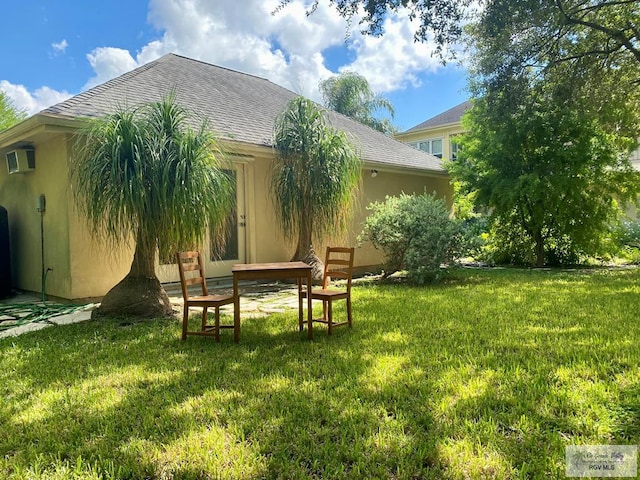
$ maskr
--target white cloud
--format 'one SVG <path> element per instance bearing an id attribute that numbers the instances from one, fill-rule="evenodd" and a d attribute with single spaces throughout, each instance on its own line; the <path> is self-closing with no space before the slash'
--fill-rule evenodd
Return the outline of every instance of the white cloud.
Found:
<path id="1" fill-rule="evenodd" d="M 45 86 L 35 90 L 34 92 L 29 92 L 25 86 L 12 84 L 3 79 L 0 83 L 0 90 L 3 90 L 13 102 L 15 107 L 20 110 L 25 110 L 30 116 L 50 106 L 65 100 L 72 95 L 65 91 L 60 92 Z"/>
<path id="2" fill-rule="evenodd" d="M 138 65 L 127 50 L 110 47 L 101 47 L 93 50 L 91 53 L 87 54 L 87 58 L 94 71 L 97 75 L 89 80 L 83 89 L 87 89 L 105 82 L 137 67 Z"/>
<path id="3" fill-rule="evenodd" d="M 64 53 L 66 49 L 68 46 L 68 42 L 64 38 L 61 42 L 57 43 L 52 43 L 51 45 L 54 51 L 54 53 L 58 54 L 60 53 Z"/>
<path id="4" fill-rule="evenodd" d="M 432 56 L 433 44 L 414 42 L 413 35 L 417 28 L 417 20 L 410 21 L 407 11 L 401 10 L 387 19 L 384 24 L 385 34 L 381 37 L 362 36 L 358 24 L 359 18 L 355 16 L 349 28 L 346 22 L 327 1 L 322 2 L 311 16 L 306 15 L 309 1 L 293 0 L 273 16 L 280 0 L 220 0 L 213 2 L 206 0 L 150 0 L 149 20 L 158 29 L 164 32 L 162 38 L 144 47 L 137 58 L 143 63 L 170 51 L 264 77 L 304 95 L 319 100 L 318 83 L 333 74 L 326 66 L 325 49 L 347 44 L 354 61 L 340 68 L 356 71 L 366 77 L 375 91 L 386 92 L 418 84 L 418 75 L 425 71 L 434 71 L 440 67 L 438 59 Z"/>
<path id="5" fill-rule="evenodd" d="M 355 52 L 355 60 L 351 63 L 340 68 L 341 71 L 348 70 L 357 72 L 367 78 L 373 90 L 377 92 L 387 92 L 403 88 L 409 85 L 419 86 L 418 74 L 427 71 L 433 72 L 441 67 L 439 59 L 431 54 L 435 48 L 435 44 L 414 42 L 413 35 L 417 28 L 416 20 L 410 22 L 407 12 L 401 9 L 399 13 L 388 17 L 384 23 L 384 35 L 380 37 L 366 36 L 359 35 L 353 39 L 353 43 L 350 48 Z"/>
<path id="6" fill-rule="evenodd" d="M 339 69 L 356 71 L 366 77 L 375 91 L 384 93 L 419 83 L 419 73 L 439 69 L 438 59 L 431 56 L 432 45 L 413 42 L 413 36 L 416 26 L 404 11 L 386 18 L 383 37 L 362 36 L 359 31 L 358 18 L 354 18 L 351 27 L 326 0 L 321 1 L 316 11 L 310 17 L 305 14 L 310 2 L 306 0 L 295 0 L 273 15 L 281 0 L 149 0 L 148 21 L 161 33 L 160 37 L 144 45 L 136 52 L 108 46 L 95 47 L 86 57 L 95 74 L 86 82 L 84 89 L 90 88 L 171 52 L 263 77 L 315 100 L 319 100 L 318 83 L 335 73 L 329 70 L 325 56 L 328 48 L 344 46 L 346 37 L 351 62 Z M 22 87 L 6 83 L 12 87 L 11 99 L 31 112 L 36 111 L 46 103 L 45 99 L 66 98 L 69 94 L 44 87 L 31 93 Z M 56 52 L 63 52 L 68 45 L 65 39 L 52 46 Z"/>

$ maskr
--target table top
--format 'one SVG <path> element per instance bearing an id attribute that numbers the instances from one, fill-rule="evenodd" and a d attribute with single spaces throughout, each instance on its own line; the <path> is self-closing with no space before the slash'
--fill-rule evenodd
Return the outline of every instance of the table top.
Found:
<path id="1" fill-rule="evenodd" d="M 232 266 L 232 272 L 248 272 L 271 271 L 280 271 L 303 270 L 309 270 L 313 267 L 303 262 L 298 261 L 294 262 L 280 262 L 264 263 L 242 264 L 236 264 Z"/>

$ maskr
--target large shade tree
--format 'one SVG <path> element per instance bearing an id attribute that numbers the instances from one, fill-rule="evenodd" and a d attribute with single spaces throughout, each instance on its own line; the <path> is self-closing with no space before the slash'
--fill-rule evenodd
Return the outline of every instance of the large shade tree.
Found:
<path id="1" fill-rule="evenodd" d="M 579 101 L 571 94 L 572 72 L 566 71 L 555 77 L 548 72 L 542 80 L 532 73 L 515 77 L 501 77 L 500 82 L 483 83 L 482 96 L 476 99 L 464 122 L 467 132 L 462 139 L 462 149 L 458 160 L 450 165 L 450 172 L 475 195 L 476 202 L 491 211 L 492 218 L 497 221 L 494 235 L 502 246 L 510 245 L 508 254 L 511 260 L 541 266 L 547 263 L 565 263 L 577 260 L 581 254 L 594 255 L 604 253 L 609 229 L 621 212 L 620 205 L 635 200 L 640 192 L 640 177 L 630 164 L 629 156 L 636 144 L 636 137 L 623 127 L 616 129 L 606 121 L 588 97 Z M 619 122 L 633 113 L 625 111 L 625 102 L 610 106 L 620 114 Z"/>
<path id="2" fill-rule="evenodd" d="M 462 40 L 464 33 L 464 24 L 479 23 L 492 30 L 495 36 L 509 35 L 528 50 L 528 55 L 518 59 L 526 62 L 552 52 L 558 61 L 581 57 L 601 58 L 621 53 L 630 56 L 640 63 L 640 3 L 636 0 L 542 0 L 538 1 L 514 0 L 328 0 L 338 13 L 350 21 L 358 19 L 364 33 L 376 36 L 384 34 L 385 21 L 390 14 L 405 14 L 416 21 L 415 41 L 433 41 L 435 53 L 443 58 L 450 54 L 455 54 L 455 50 L 446 48 Z M 314 0 L 306 13 L 310 14 L 318 8 L 318 0 Z M 277 11 L 283 8 L 293 0 L 281 0 Z"/>
<path id="3" fill-rule="evenodd" d="M 386 134 L 395 134 L 397 130 L 388 118 L 379 118 L 379 113 L 386 112 L 393 118 L 395 111 L 391 102 L 373 91 L 365 77 L 355 72 L 348 71 L 322 81 L 319 86 L 325 107 L 345 115 Z"/>
<path id="4" fill-rule="evenodd" d="M 640 58 L 636 57 L 637 40 L 625 41 L 639 34 L 626 20 L 640 17 L 640 4 L 628 2 L 559 0 L 536 2 L 487 1 L 482 17 L 468 28 L 473 50 L 470 89 L 476 100 L 466 122 L 466 140 L 463 144 L 462 160 L 451 169 L 473 191 L 478 202 L 490 208 L 499 226 L 493 231 L 501 244 L 515 249 L 514 261 L 528 261 L 519 253 L 529 249 L 531 262 L 537 265 L 575 260 L 578 254 L 601 254 L 608 229 L 620 212 L 619 203 L 636 200 L 640 179 L 629 163 L 629 155 L 636 148 L 640 127 L 640 97 L 637 84 L 640 73 Z"/>
<path id="5" fill-rule="evenodd" d="M 329 0 L 329 4 L 335 7 L 338 13 L 351 23 L 357 17 L 364 33 L 376 36 L 383 35 L 385 22 L 389 14 L 404 12 L 412 19 L 417 19 L 417 28 L 414 34 L 415 40 L 422 41 L 429 39 L 434 40 L 434 53 L 444 59 L 447 54 L 447 46 L 459 40 L 463 30 L 462 26 L 469 13 L 468 7 L 478 3 L 471 0 Z M 317 8 L 320 0 L 314 0 L 307 11 L 307 15 L 312 14 Z M 293 0 L 281 0 L 275 14 Z"/>
<path id="6" fill-rule="evenodd" d="M 221 168 L 222 157 L 217 143 L 204 121 L 197 129 L 189 128 L 189 113 L 176 102 L 174 94 L 162 100 L 133 109 L 122 109 L 112 114 L 91 121 L 78 137 L 77 147 L 71 162 L 70 175 L 73 193 L 80 211 L 87 218 L 92 235 L 105 240 L 115 252 L 133 240 L 135 249 L 129 273 L 104 296 L 97 314 L 149 317 L 172 315 L 170 302 L 155 273 L 156 253 L 166 258 L 175 251 L 198 246 L 210 229 L 215 237 L 222 238 L 225 220 L 233 202 L 231 181 Z"/>
<path id="7" fill-rule="evenodd" d="M 313 242 L 323 240 L 330 236 L 344 232 L 359 190 L 362 163 L 344 132 L 336 131 L 328 122 L 323 113 L 314 102 L 302 97 L 295 97 L 276 120 L 274 131 L 274 146 L 276 158 L 271 180 L 271 191 L 276 207 L 278 221 L 286 237 L 296 242 L 296 249 L 292 259 L 304 261 L 312 265 L 314 278 L 322 278 L 322 262 L 314 252 Z"/>

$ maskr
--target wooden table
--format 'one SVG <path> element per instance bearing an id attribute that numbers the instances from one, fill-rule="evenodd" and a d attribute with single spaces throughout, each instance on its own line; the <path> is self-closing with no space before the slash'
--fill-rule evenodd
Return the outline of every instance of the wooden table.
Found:
<path id="1" fill-rule="evenodd" d="M 302 288 L 302 280 L 306 279 L 307 292 L 311 292 L 312 282 L 311 266 L 303 262 L 277 262 L 275 263 L 237 264 L 232 266 L 233 280 L 234 310 L 234 342 L 239 343 L 240 321 L 240 298 L 238 284 L 239 280 L 278 280 L 296 278 L 298 286 L 299 310 L 299 327 L 301 332 L 303 328 L 303 302 L 301 294 Z M 309 340 L 313 338 L 312 325 L 312 300 L 311 295 L 307 295 L 307 313 L 308 335 Z"/>

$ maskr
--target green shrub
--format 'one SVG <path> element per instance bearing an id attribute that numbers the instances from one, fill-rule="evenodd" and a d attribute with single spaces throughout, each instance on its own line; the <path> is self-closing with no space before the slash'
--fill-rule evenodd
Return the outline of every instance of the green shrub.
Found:
<path id="1" fill-rule="evenodd" d="M 387 273 L 393 273 L 399 270 L 406 270 L 409 278 L 413 283 L 422 284 L 439 279 L 442 264 L 450 263 L 454 257 L 459 234 L 459 225 L 450 216 L 444 202 L 433 195 L 423 194 L 418 196 L 403 194 L 396 196 L 387 196 L 384 202 L 374 202 L 366 208 L 372 212 L 367 218 L 360 239 L 370 241 L 374 247 L 383 251 L 385 256 L 385 269 Z"/>
<path id="2" fill-rule="evenodd" d="M 615 232 L 616 239 L 619 246 L 622 247 L 640 248 L 640 221 L 636 220 L 628 220 L 620 223 Z"/>
<path id="3" fill-rule="evenodd" d="M 459 251 L 460 257 L 470 257 L 477 260 L 481 259 L 483 250 L 487 243 L 489 230 L 489 222 L 487 216 L 477 216 L 464 219 L 459 221 L 460 231 L 460 236 Z"/>
<path id="4" fill-rule="evenodd" d="M 488 231 L 487 242 L 481 249 L 479 260 L 495 265 L 502 265 L 531 266 L 536 264 L 535 251 L 535 244 L 529 233 L 516 223 L 503 224 L 494 218 Z M 544 261 L 547 266 L 567 266 L 579 264 L 585 260 L 589 255 L 579 249 L 568 235 L 558 235 L 545 231 L 545 250 Z"/>

